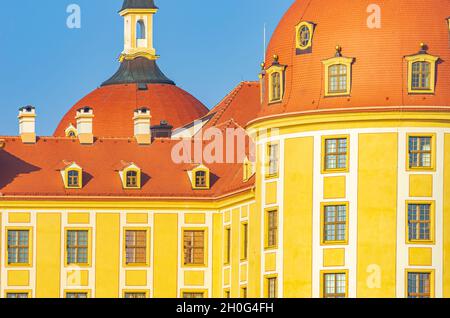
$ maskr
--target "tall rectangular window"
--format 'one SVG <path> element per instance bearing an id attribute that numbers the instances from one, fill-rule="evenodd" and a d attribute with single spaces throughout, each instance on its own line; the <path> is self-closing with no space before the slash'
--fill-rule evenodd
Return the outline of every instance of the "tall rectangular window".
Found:
<path id="1" fill-rule="evenodd" d="M 269 144 L 267 153 L 268 155 L 268 176 L 271 177 L 276 176 L 278 175 L 279 163 L 279 145 L 277 144 Z"/>
<path id="2" fill-rule="evenodd" d="M 412 89 L 415 90 L 430 90 L 431 84 L 430 86 L 431 72 L 431 63 L 427 62 L 421 61 L 420 62 L 416 62 L 412 63 Z"/>
<path id="3" fill-rule="evenodd" d="M 431 241 L 432 239 L 431 231 L 432 227 L 431 220 L 432 217 L 431 204 L 408 204 L 408 235 L 409 241 Z"/>
<path id="4" fill-rule="evenodd" d="M 276 210 L 272 210 L 267 212 L 267 247 L 269 248 L 276 247 L 278 243 L 278 211 Z"/>
<path id="5" fill-rule="evenodd" d="M 205 236 L 205 230 L 185 230 L 184 233 L 184 265 L 204 265 L 205 261 L 204 256 L 205 240 L 204 242 Z"/>
<path id="6" fill-rule="evenodd" d="M 267 289 L 267 298 L 277 298 L 277 278 L 275 277 L 271 277 L 266 279 Z"/>
<path id="7" fill-rule="evenodd" d="M 146 264 L 147 260 L 147 230 L 126 230 L 125 234 L 126 238 L 126 264 Z"/>
<path id="8" fill-rule="evenodd" d="M 271 75 L 271 102 L 280 101 L 281 99 L 281 74 L 280 72 L 276 72 Z"/>
<path id="9" fill-rule="evenodd" d="M 248 224 L 246 223 L 242 223 L 241 226 L 241 242 L 242 246 L 240 247 L 242 248 L 241 253 L 241 258 L 242 260 L 246 260 L 248 257 Z"/>
<path id="10" fill-rule="evenodd" d="M 343 93 L 347 92 L 348 87 L 346 86 L 348 85 L 347 80 L 347 66 L 342 64 L 337 64 L 329 67 L 329 93 Z"/>
<path id="11" fill-rule="evenodd" d="M 345 298 L 347 289 L 347 277 L 346 273 L 328 273 L 323 275 L 323 280 L 324 284 L 323 289 L 323 294 L 324 298 Z"/>
<path id="12" fill-rule="evenodd" d="M 229 264 L 231 260 L 231 230 L 230 228 L 226 228 L 225 231 L 225 249 L 224 262 L 225 264 Z"/>
<path id="13" fill-rule="evenodd" d="M 409 139 L 409 168 L 432 168 L 432 136 L 426 136 L 422 137 L 418 136 L 410 136 Z"/>
<path id="14" fill-rule="evenodd" d="M 329 139 L 325 139 L 325 147 L 324 152 L 325 150 L 324 165 L 325 171 L 332 170 L 342 170 L 347 169 L 348 155 L 348 138 L 333 138 Z"/>
<path id="15" fill-rule="evenodd" d="M 408 298 L 431 298 L 431 273 L 413 272 L 408 272 Z"/>
<path id="16" fill-rule="evenodd" d="M 67 265 L 73 264 L 84 265 L 88 264 L 88 256 L 89 230 L 68 230 L 67 233 L 66 251 L 67 251 Z"/>
<path id="17" fill-rule="evenodd" d="M 336 242 L 343 242 L 347 241 L 347 205 L 330 205 L 328 206 L 324 206 L 324 214 L 323 218 L 324 222 L 323 227 L 323 243 Z"/>
<path id="18" fill-rule="evenodd" d="M 241 288 L 241 298 L 248 298 L 248 291 L 246 286 L 242 287 Z"/>
<path id="19" fill-rule="evenodd" d="M 8 242 L 8 264 L 29 264 L 29 230 L 7 230 Z"/>

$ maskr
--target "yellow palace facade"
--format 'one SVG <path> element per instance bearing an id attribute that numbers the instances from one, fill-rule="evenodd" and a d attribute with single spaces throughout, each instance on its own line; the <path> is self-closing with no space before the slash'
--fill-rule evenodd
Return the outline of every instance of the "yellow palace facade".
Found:
<path id="1" fill-rule="evenodd" d="M 152 0 L 125 0 L 120 14 L 124 17 L 125 41 L 119 72 L 74 106 L 64 117 L 52 137 L 40 137 L 35 134 L 36 108 L 29 106 L 19 109 L 19 136 L 0 136 L 0 297 L 19 298 L 283 298 L 406 298 L 450 297 L 450 107 L 449 25 L 450 7 L 446 0 L 413 1 L 398 14 L 401 2 L 380 1 L 381 27 L 369 28 L 365 19 L 372 18 L 367 1 L 340 0 L 325 4 L 319 0 L 296 0 L 274 32 L 258 82 L 242 82 L 211 111 L 165 76 L 158 67 L 152 32 L 153 18 L 158 9 Z M 212 129 L 215 134 L 243 126 L 254 139 L 256 154 L 234 164 L 207 161 L 174 162 L 174 151 L 182 143 L 193 145 L 212 140 L 205 137 Z M 429 27 L 425 32 L 418 26 L 425 22 Z"/>

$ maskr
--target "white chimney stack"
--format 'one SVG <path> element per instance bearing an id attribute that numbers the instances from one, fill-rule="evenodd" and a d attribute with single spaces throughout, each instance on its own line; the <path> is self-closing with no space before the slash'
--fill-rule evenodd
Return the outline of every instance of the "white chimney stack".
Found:
<path id="1" fill-rule="evenodd" d="M 19 132 L 23 143 L 29 143 L 31 144 L 36 143 L 36 133 L 35 128 L 36 116 L 36 112 L 35 107 L 31 106 L 26 106 L 19 109 L 19 113 L 18 117 L 19 121 Z"/>
<path id="2" fill-rule="evenodd" d="M 94 114 L 92 108 L 86 106 L 77 110 L 76 117 L 78 136 L 79 140 L 81 144 L 87 144 L 85 145 L 93 144 L 94 140 L 93 131 L 93 122 Z"/>
<path id="3" fill-rule="evenodd" d="M 134 124 L 134 136 L 138 144 L 143 145 L 147 145 L 151 144 L 151 131 L 150 127 L 151 121 L 151 116 L 149 108 L 142 107 L 134 111 L 134 118 L 133 116 Z"/>

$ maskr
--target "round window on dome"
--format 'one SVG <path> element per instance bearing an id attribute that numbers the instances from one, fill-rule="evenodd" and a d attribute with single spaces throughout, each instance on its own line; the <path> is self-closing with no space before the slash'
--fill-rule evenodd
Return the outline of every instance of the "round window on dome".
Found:
<path id="1" fill-rule="evenodd" d="M 307 22 L 301 22 L 296 28 L 297 35 L 296 44 L 297 50 L 301 51 L 300 52 L 308 50 L 312 45 L 312 40 L 314 28 L 314 24 Z"/>
<path id="2" fill-rule="evenodd" d="M 305 25 L 301 27 L 301 28 L 298 35 L 299 37 L 299 41 L 300 47 L 304 47 L 308 46 L 311 36 L 311 34 L 309 28 Z"/>

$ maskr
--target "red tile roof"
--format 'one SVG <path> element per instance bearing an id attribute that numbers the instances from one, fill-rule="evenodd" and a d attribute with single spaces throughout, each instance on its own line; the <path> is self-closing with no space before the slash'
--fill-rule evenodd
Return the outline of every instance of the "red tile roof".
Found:
<path id="1" fill-rule="evenodd" d="M 133 138 L 96 138 L 94 145 L 80 145 L 77 139 L 61 137 L 43 137 L 38 139 L 36 144 L 23 144 L 20 137 L 2 137 L 5 147 L 0 153 L 0 197 L 66 197 L 75 198 L 90 197 L 131 198 L 162 198 L 211 199 L 246 190 L 254 186 L 254 177 L 247 182 L 243 182 L 243 163 L 211 163 L 203 162 L 211 171 L 211 190 L 193 190 L 187 172 L 199 163 L 192 150 L 191 162 L 178 164 L 172 160 L 173 147 L 178 144 L 179 140 L 157 139 L 149 146 L 139 146 Z M 229 127 L 237 128 L 243 126 L 251 119 L 255 117 L 260 105 L 259 84 L 252 82 L 242 82 L 228 96 L 211 111 L 212 119 L 206 126 L 210 127 L 213 125 L 223 131 Z M 132 162 L 142 171 L 142 188 L 138 190 L 129 190 L 123 189 L 118 170 Z M 60 170 L 73 161 L 83 169 L 83 189 L 65 189 Z M 122 86 L 115 89 L 113 93 L 119 100 L 107 99 L 117 103 L 128 98 L 127 96 L 120 97 L 119 91 L 128 95 L 131 90 Z M 96 111 L 94 116 L 101 117 L 99 122 L 108 122 L 108 112 Z M 112 122 L 111 126 L 119 125 L 117 114 L 110 114 Z M 132 111 L 133 107 L 129 107 L 130 116 L 122 115 L 131 123 Z M 188 139 L 188 143 L 192 148 L 195 142 Z M 164 90 L 164 85 L 157 88 Z M 204 146 L 209 142 L 203 141 Z M 100 96 L 105 96 L 103 91 Z M 153 109 L 151 114 L 155 116 Z"/>
<path id="2" fill-rule="evenodd" d="M 248 122 L 256 117 L 261 108 L 260 97 L 260 86 L 258 82 L 241 82 L 238 86 L 231 91 L 221 102 L 210 111 L 208 115 L 214 114 L 213 118 L 208 123 L 204 128 L 220 125 L 226 122 L 233 121 L 241 127 L 245 127 Z"/>
<path id="3" fill-rule="evenodd" d="M 148 90 L 138 90 L 136 84 L 126 84 L 122 85 L 112 85 L 99 88 L 90 93 L 73 106 L 60 122 L 53 136 L 65 137 L 65 130 L 71 123 L 76 126 L 75 116 L 78 109 L 87 106 L 92 107 L 94 112 L 93 127 L 94 135 L 98 137 L 113 137 L 126 138 L 133 137 L 134 133 L 134 126 L 133 119 L 134 110 L 140 107 L 146 107 L 150 109 L 152 117 L 151 125 L 159 125 L 162 120 L 166 120 L 175 128 L 180 127 L 206 114 L 208 110 L 204 105 L 190 94 L 174 85 L 162 84 L 148 84 Z"/>
<path id="4" fill-rule="evenodd" d="M 369 1 L 342 0 L 327 1 L 321 0 L 296 0 L 283 17 L 273 35 L 267 50 L 266 68 L 272 64 L 274 55 L 278 55 L 280 64 L 286 65 L 286 84 L 283 102 L 277 104 L 267 105 L 267 98 L 259 117 L 264 117 L 299 112 L 312 111 L 357 109 L 364 110 L 369 107 L 383 109 L 388 107 L 422 106 L 425 110 L 431 106 L 446 106 L 450 106 L 450 67 L 449 28 L 447 19 L 450 15 L 450 0 L 398 0 L 394 1 L 382 0 L 373 2 L 381 7 L 381 29 L 368 28 L 367 20 L 374 12 L 367 13 Z M 429 54 L 440 57 L 437 67 L 436 88 L 435 94 L 408 94 L 407 83 L 407 64 L 404 57 L 419 52 L 421 43 L 425 43 Z M 352 67 L 351 95 L 342 97 L 324 97 L 324 71 L 322 61 L 334 57 L 336 45 L 342 46 L 342 55 L 356 59 Z M 297 54 L 295 28 L 302 20 L 316 24 L 312 42 L 312 52 L 307 54 Z"/>
<path id="5" fill-rule="evenodd" d="M 189 163 L 175 164 L 171 157 L 172 149 L 180 141 L 164 139 L 156 140 L 151 146 L 140 146 L 132 139 L 98 139 L 92 146 L 83 146 L 75 139 L 50 137 L 46 138 L 39 138 L 36 144 L 23 144 L 19 137 L 5 137 L 5 147 L 0 153 L 0 196 L 19 196 L 94 197 L 129 197 L 212 198 L 249 188 L 253 185 L 253 181 L 242 182 L 242 164 L 206 164 L 211 172 L 211 190 L 192 190 L 190 181 L 187 172 L 193 166 Z M 124 161 L 132 161 L 142 169 L 142 190 L 123 190 L 117 167 Z M 69 160 L 77 163 L 83 170 L 83 178 L 84 184 L 82 189 L 65 189 L 59 167 L 64 160 Z"/>

